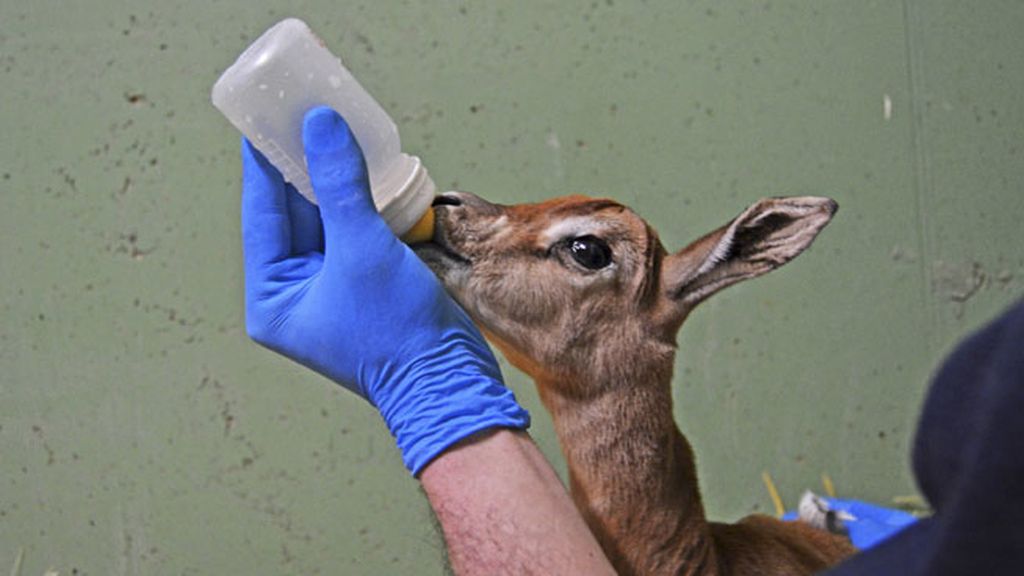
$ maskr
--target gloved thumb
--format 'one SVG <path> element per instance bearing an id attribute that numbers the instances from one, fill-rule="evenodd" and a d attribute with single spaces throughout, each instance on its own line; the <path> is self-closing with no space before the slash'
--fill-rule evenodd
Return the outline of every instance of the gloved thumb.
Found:
<path id="1" fill-rule="evenodd" d="M 303 142 L 311 183 L 319 205 L 325 233 L 328 238 L 341 229 L 357 229 L 366 225 L 368 219 L 379 218 L 370 193 L 369 179 L 365 161 L 359 145 L 345 120 L 332 109 L 318 106 L 305 114 L 303 128 Z"/>

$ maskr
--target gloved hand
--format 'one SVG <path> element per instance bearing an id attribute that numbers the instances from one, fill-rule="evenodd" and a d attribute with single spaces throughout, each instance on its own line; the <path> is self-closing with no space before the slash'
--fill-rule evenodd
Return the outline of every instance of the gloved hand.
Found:
<path id="1" fill-rule="evenodd" d="M 242 218 L 247 329 L 252 339 L 324 375 L 361 396 L 378 408 L 401 449 L 405 464 L 414 475 L 443 450 L 471 434 L 494 427 L 526 428 L 530 419 L 505 386 L 493 354 L 468 316 L 447 294 L 431 271 L 393 234 L 376 210 L 369 191 L 368 176 L 361 150 L 343 119 L 329 108 L 311 110 L 304 119 L 303 137 L 309 172 L 320 209 L 306 201 L 247 140 L 242 145 L 243 175 Z"/>
<path id="2" fill-rule="evenodd" d="M 856 500 L 832 498 L 823 498 L 828 503 L 832 510 L 839 512 L 853 544 L 859 549 L 867 549 L 892 536 L 904 528 L 912 524 L 917 520 L 915 516 L 901 510 L 887 508 Z"/>
<path id="3" fill-rule="evenodd" d="M 857 500 L 833 498 L 813 495 L 814 500 L 835 514 L 854 546 L 861 550 L 870 548 L 894 535 L 917 520 L 915 516 L 901 510 L 888 508 Z M 791 521 L 799 521 L 799 514 L 796 510 L 784 513 L 781 519 Z"/>

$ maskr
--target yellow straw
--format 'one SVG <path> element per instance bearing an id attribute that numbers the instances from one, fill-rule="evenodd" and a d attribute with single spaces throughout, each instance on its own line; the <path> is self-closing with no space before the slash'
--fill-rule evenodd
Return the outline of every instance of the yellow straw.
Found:
<path id="1" fill-rule="evenodd" d="M 776 511 L 776 516 L 781 518 L 783 516 L 785 509 L 782 500 L 770 475 L 767 471 L 762 471 L 762 479 L 767 489 Z"/>
<path id="2" fill-rule="evenodd" d="M 11 576 L 21 576 L 21 569 L 24 553 L 24 547 L 19 547 L 17 555 L 13 566 L 11 570 Z"/>
<path id="3" fill-rule="evenodd" d="M 834 485 L 832 480 L 830 476 L 826 473 L 822 473 L 821 477 L 823 485 L 825 492 L 828 496 L 832 498 L 836 498 L 836 493 Z"/>

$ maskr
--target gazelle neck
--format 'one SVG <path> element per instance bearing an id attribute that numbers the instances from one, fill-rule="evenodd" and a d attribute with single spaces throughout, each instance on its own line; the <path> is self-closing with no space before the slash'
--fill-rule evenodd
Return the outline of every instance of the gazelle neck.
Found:
<path id="1" fill-rule="evenodd" d="M 541 397 L 551 414 L 568 465 L 571 494 L 586 521 L 620 574 L 658 574 L 677 571 L 679 566 L 693 566 L 692 574 L 712 574 L 716 572 L 716 560 L 699 492 L 692 449 L 673 421 L 671 393 L 671 361 L 670 357 L 667 366 L 643 369 L 645 374 L 625 380 L 598 382 L 537 382 Z M 561 397 L 559 390 L 602 390 L 600 394 L 585 399 Z M 612 373 L 604 378 L 617 379 L 621 374 Z"/>

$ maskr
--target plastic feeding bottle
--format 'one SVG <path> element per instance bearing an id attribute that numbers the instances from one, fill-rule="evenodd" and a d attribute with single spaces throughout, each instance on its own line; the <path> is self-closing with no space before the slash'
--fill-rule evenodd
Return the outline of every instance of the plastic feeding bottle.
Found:
<path id="1" fill-rule="evenodd" d="M 397 127 L 388 115 L 303 21 L 292 18 L 279 22 L 257 39 L 218 80 L 212 90 L 212 102 L 268 159 L 303 196 L 316 203 L 306 166 L 301 132 L 305 113 L 321 104 L 331 107 L 346 119 L 365 156 L 373 198 L 377 208 L 394 233 L 409 243 L 426 240 L 433 234 L 433 212 L 430 207 L 436 188 L 419 158 L 402 153 Z"/>

